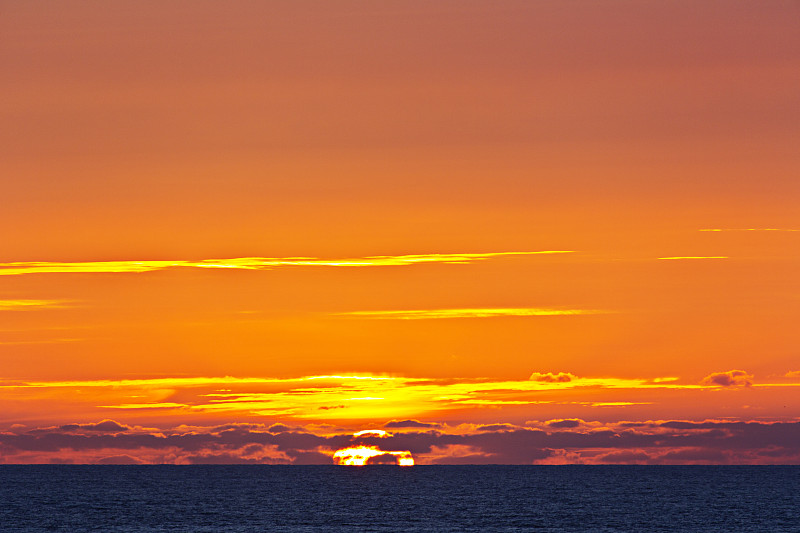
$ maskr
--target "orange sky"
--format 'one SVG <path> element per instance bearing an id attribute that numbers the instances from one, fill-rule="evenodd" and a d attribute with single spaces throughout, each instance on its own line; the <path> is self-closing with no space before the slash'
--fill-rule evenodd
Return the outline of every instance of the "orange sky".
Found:
<path id="1" fill-rule="evenodd" d="M 0 5 L 0 462 L 329 462 L 337 447 L 364 443 L 412 452 L 419 462 L 798 462 L 800 435 L 800 178 L 800 4 L 789 0 L 709 2 L 607 1 L 286 1 L 46 2 L 19 0 Z M 591 435 L 642 433 L 629 444 L 588 443 Z M 688 435 L 717 430 L 735 440 L 708 444 Z M 188 449 L 179 438 L 192 433 L 208 437 L 205 447 Z M 348 437 L 361 429 L 399 431 L 387 437 Z M 222 434 L 233 429 L 256 436 L 225 445 Z M 663 431 L 677 431 L 686 442 L 658 440 Z"/>

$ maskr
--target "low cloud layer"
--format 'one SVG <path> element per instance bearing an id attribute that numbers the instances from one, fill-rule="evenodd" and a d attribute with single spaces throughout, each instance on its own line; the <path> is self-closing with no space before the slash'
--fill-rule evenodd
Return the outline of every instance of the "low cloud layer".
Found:
<path id="1" fill-rule="evenodd" d="M 409 451 L 417 464 L 609 464 L 796 464 L 800 459 L 800 422 L 652 421 L 605 423 L 568 419 L 514 424 L 455 425 L 435 424 L 437 428 L 408 425 L 389 434 L 381 431 L 363 432 L 356 440 L 350 432 L 310 427 L 293 429 L 255 424 L 229 424 L 213 427 L 180 426 L 170 430 L 158 430 L 132 426 L 109 420 L 91 424 L 65 424 L 51 428 L 21 429 L 0 433 L 0 463 L 93 463 L 129 464 L 152 463 L 189 464 L 332 464 L 334 451 L 354 444 L 389 450 Z"/>

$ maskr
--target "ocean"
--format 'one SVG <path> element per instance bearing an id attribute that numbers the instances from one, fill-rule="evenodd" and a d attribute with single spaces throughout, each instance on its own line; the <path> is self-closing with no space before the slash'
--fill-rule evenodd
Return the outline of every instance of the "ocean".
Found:
<path id="1" fill-rule="evenodd" d="M 425 466 L 403 467 L 380 465 L 360 467 L 325 466 L 223 465 L 206 466 L 4 465 L 0 467 L 0 531 L 205 532 L 306 532 L 317 531 L 396 532 L 537 531 L 570 532 L 583 531 L 800 532 L 800 466 Z"/>

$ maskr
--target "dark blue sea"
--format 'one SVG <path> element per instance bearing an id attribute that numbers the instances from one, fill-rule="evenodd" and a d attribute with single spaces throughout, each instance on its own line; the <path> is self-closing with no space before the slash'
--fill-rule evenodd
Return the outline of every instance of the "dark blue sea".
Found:
<path id="1" fill-rule="evenodd" d="M 374 532 L 544 531 L 561 532 L 589 531 L 800 532 L 800 466 L 419 466 L 407 468 L 384 465 L 360 467 L 320 466 L 80 466 L 72 465 L 20 466 L 0 465 L 0 531 L 206 532 L 339 531 Z"/>

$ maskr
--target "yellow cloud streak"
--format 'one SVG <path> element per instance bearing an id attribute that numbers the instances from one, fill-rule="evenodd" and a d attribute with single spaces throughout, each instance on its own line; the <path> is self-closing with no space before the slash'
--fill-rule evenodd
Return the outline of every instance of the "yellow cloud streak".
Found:
<path id="1" fill-rule="evenodd" d="M 0 384 L 0 389 L 28 390 L 45 387 L 83 389 L 93 387 L 106 390 L 92 395 L 99 407 L 121 409 L 178 409 L 199 412 L 235 412 L 303 419 L 331 420 L 406 417 L 428 412 L 485 406 L 494 407 L 536 404 L 545 401 L 539 394 L 543 392 L 576 389 L 698 389 L 707 387 L 700 385 L 681 385 L 649 380 L 613 378 L 575 378 L 567 382 L 465 380 L 453 382 L 411 378 L 372 376 L 312 376 L 298 379 L 233 378 L 161 378 L 157 379 L 11 383 Z M 152 402 L 129 402 L 133 391 L 159 391 Z M 223 384 L 242 392 L 213 392 L 213 388 Z M 269 384 L 271 391 L 252 391 L 253 387 Z M 180 400 L 174 395 L 179 391 Z"/>
<path id="2" fill-rule="evenodd" d="M 648 380 L 613 378 L 576 378 L 569 382 L 465 380 L 460 382 L 439 383 L 429 380 L 398 378 L 389 382 L 347 385 L 343 383 L 338 386 L 320 388 L 310 395 L 304 390 L 283 391 L 271 393 L 217 393 L 204 395 L 208 400 L 193 404 L 191 408 L 211 412 L 248 411 L 266 416 L 280 415 L 303 419 L 360 419 L 405 417 L 436 411 L 462 409 L 477 406 L 507 406 L 536 404 L 542 401 L 540 393 L 580 388 L 589 389 L 702 389 L 703 385 L 680 385 Z M 620 407 L 625 402 L 617 402 Z"/>
<path id="3" fill-rule="evenodd" d="M 368 311 L 359 311 L 339 313 L 335 313 L 336 316 L 343 316 L 355 318 L 376 319 L 391 319 L 414 320 L 437 319 L 474 318 L 507 317 L 588 315 L 608 313 L 608 311 L 575 309 L 522 308 L 465 308 L 461 309 L 408 310 Z"/>
<path id="4" fill-rule="evenodd" d="M 13 310 L 28 310 L 50 308 L 60 308 L 67 307 L 64 300 L 48 300 L 26 299 L 20 299 L 18 300 L 0 300 L 0 311 Z"/>
<path id="5" fill-rule="evenodd" d="M 442 254 L 426 254 L 383 256 L 368 256 L 359 258 L 327 259 L 308 257 L 269 258 L 261 257 L 252 257 L 223 259 L 152 261 L 108 261 L 86 262 L 20 262 L 0 263 L 0 275 L 16 275 L 46 273 L 140 273 L 180 267 L 248 270 L 266 270 L 284 267 L 312 267 L 316 266 L 337 267 L 404 266 L 427 263 L 464 264 L 505 256 L 515 256 L 574 253 L 566 250 L 545 250 L 543 251 Z"/>

